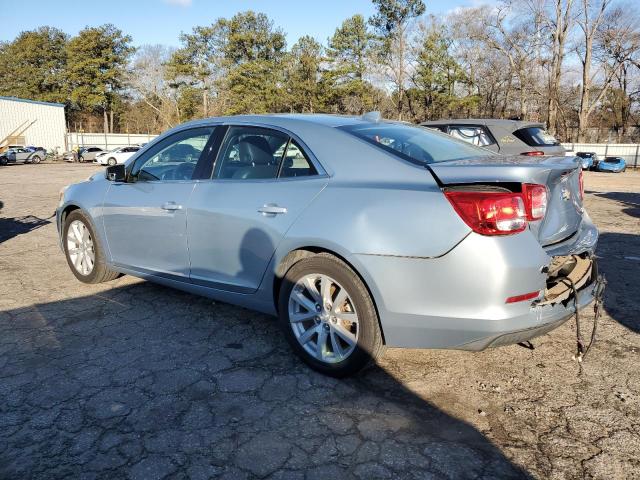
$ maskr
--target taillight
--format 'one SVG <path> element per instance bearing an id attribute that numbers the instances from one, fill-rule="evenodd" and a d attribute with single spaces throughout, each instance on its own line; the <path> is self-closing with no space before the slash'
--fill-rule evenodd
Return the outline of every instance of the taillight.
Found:
<path id="1" fill-rule="evenodd" d="M 522 152 L 521 155 L 528 156 L 543 156 L 545 152 L 541 151 L 528 151 L 526 152 Z"/>
<path id="2" fill-rule="evenodd" d="M 579 187 L 580 199 L 583 200 L 584 200 L 584 186 L 583 171 L 581 167 L 579 174 Z"/>
<path id="3" fill-rule="evenodd" d="M 522 189 L 527 215 L 527 219 L 530 221 L 534 221 L 542 219 L 546 213 L 547 203 L 547 189 L 545 185 L 529 184 L 523 184 Z"/>
<path id="4" fill-rule="evenodd" d="M 445 191 L 446 196 L 463 221 L 477 233 L 484 235 L 505 235 L 517 233 L 525 230 L 527 223 L 527 216 L 523 199 L 521 193 L 501 192 L 466 191 Z"/>

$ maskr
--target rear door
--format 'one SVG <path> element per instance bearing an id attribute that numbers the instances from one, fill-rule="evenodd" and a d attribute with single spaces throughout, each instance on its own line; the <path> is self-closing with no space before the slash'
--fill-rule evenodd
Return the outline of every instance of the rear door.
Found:
<path id="1" fill-rule="evenodd" d="M 211 180 L 198 182 L 191 197 L 188 213 L 188 233 L 191 264 L 191 281 L 197 284 L 230 291 L 248 293 L 256 290 L 279 243 L 293 222 L 327 183 L 327 178 L 319 165 L 299 140 L 277 130 L 247 126 L 229 126 L 219 150 Z"/>

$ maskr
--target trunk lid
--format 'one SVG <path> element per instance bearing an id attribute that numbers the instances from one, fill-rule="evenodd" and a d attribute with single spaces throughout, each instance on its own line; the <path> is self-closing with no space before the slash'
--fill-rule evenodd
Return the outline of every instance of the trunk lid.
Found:
<path id="1" fill-rule="evenodd" d="M 541 221 L 530 222 L 530 228 L 543 247 L 563 241 L 572 236 L 578 229 L 582 221 L 584 211 L 580 191 L 580 163 L 578 157 L 551 157 L 493 156 L 434 163 L 427 165 L 435 178 L 444 186 L 467 184 L 487 184 L 508 183 L 515 184 L 530 183 L 546 185 L 548 189 L 548 203 L 545 217 Z"/>

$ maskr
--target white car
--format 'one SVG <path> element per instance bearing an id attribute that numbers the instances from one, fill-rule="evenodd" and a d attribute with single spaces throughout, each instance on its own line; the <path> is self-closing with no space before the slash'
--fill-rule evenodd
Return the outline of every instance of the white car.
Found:
<path id="1" fill-rule="evenodd" d="M 142 147 L 139 146 L 125 146 L 123 147 L 119 147 L 110 151 L 99 154 L 96 158 L 96 162 L 102 165 L 108 165 L 110 166 L 118 164 L 122 164 L 130 157 Z"/>

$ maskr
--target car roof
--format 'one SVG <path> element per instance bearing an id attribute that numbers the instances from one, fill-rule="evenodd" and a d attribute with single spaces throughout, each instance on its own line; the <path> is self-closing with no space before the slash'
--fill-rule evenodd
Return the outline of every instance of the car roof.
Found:
<path id="1" fill-rule="evenodd" d="M 330 127 L 336 127 L 359 124 L 366 125 L 374 123 L 370 118 L 364 118 L 360 116 L 353 116 L 330 114 L 290 114 L 267 114 L 241 115 L 218 117 L 211 117 L 204 119 L 196 120 L 180 125 L 180 127 L 188 126 L 207 125 L 214 123 L 234 123 L 232 122 L 263 124 L 277 126 L 284 128 L 292 127 L 296 125 L 310 124 L 315 124 Z M 381 119 L 378 123 L 407 124 L 404 122 L 399 122 L 385 119 Z M 406 125 L 417 126 L 411 124 Z"/>
<path id="2" fill-rule="evenodd" d="M 544 123 L 526 121 L 502 119 L 491 119 L 469 118 L 464 119 L 445 119 L 423 122 L 420 124 L 426 126 L 433 125 L 478 124 L 490 126 L 498 126 L 502 128 L 510 128 L 517 129 L 525 127 L 545 127 Z"/>

